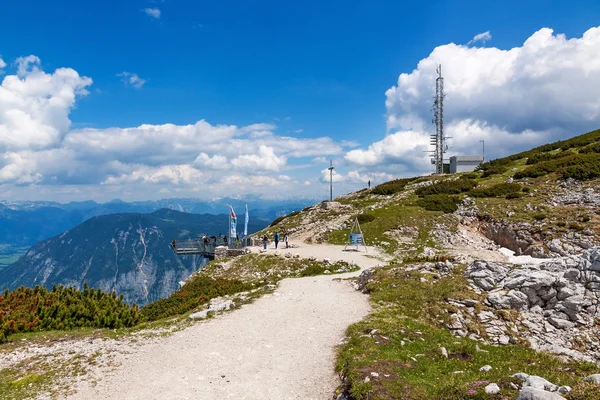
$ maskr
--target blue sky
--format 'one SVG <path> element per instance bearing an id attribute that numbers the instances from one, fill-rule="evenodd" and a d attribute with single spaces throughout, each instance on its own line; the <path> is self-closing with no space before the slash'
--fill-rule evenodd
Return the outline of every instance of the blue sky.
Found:
<path id="1" fill-rule="evenodd" d="M 107 168 L 104 177 L 82 172 L 86 167 L 65 167 L 50 174 L 39 170 L 49 150 L 62 146 L 71 131 L 93 128 L 97 130 L 168 124 L 182 126 L 204 120 L 213 126 L 221 125 L 243 127 L 255 124 L 271 124 L 273 155 L 286 158 L 264 169 L 264 176 L 284 175 L 290 184 L 286 187 L 266 184 L 262 193 L 312 196 L 306 183 L 319 176 L 323 161 L 313 150 L 307 158 L 277 152 L 278 138 L 313 139 L 327 137 L 342 147 L 321 156 L 335 158 L 339 167 L 340 190 L 357 188 L 368 176 L 376 181 L 395 176 L 427 172 L 422 161 L 402 161 L 402 151 L 391 157 L 376 153 L 378 164 L 346 154 L 350 151 L 390 145 L 395 132 L 431 130 L 431 125 L 395 123 L 402 113 L 419 115 L 425 119 L 431 95 L 420 91 L 418 102 L 405 103 L 401 94 L 393 98 L 385 92 L 398 85 L 399 74 L 410 74 L 438 48 L 453 43 L 470 48 L 494 48 L 504 51 L 521 46 L 534 33 L 546 27 L 569 38 L 579 38 L 600 20 L 600 3 L 596 1 L 456 1 L 406 2 L 378 1 L 308 1 L 292 3 L 269 1 L 91 1 L 3 1 L 0 13 L 0 60 L 5 60 L 4 76 L 15 75 L 19 57 L 34 55 L 41 60 L 36 68 L 50 75 L 58 68 L 69 68 L 93 80 L 68 108 L 69 127 L 62 130 L 56 139 L 42 149 L 33 147 L 40 154 L 20 153 L 21 164 L 15 162 L 15 152 L 32 151 L 27 145 L 2 146 L 0 134 L 0 152 L 4 152 L 0 185 L 11 198 L 30 198 L 37 193 L 63 200 L 87 197 L 102 200 L 110 185 L 110 198 L 207 196 L 183 178 L 159 195 L 155 189 L 169 187 L 163 180 L 117 179 L 149 166 L 153 168 L 189 164 L 190 154 L 180 159 L 165 154 L 166 162 L 139 163 L 129 154 L 124 160 L 106 152 L 105 163 L 119 161 L 119 168 Z M 469 116 L 470 105 L 464 103 L 449 111 L 469 117 L 480 129 L 494 125 L 515 141 L 497 148 L 496 156 L 581 131 L 536 130 L 537 122 L 524 116 L 520 127 L 509 130 L 486 111 Z M 450 55 L 437 57 L 449 70 L 447 81 L 448 102 L 452 102 L 452 87 L 460 81 Z M 242 195 L 256 185 L 240 178 L 217 194 L 235 191 Z M 258 164 L 272 153 L 258 150 L 227 155 L 224 163 L 241 156 L 257 155 Z M 491 40 L 468 43 L 478 34 L 490 31 Z M 595 115 L 579 129 L 599 126 Z M 124 84 L 123 71 L 140 79 Z M 251 141 L 260 144 L 261 136 L 253 134 Z M 473 61 L 472 68 L 486 68 L 481 63 Z M 354 146 L 344 147 L 342 141 L 352 141 Z M 472 151 L 457 144 L 457 151 Z M 562 56 L 557 49 L 549 58 Z M 302 184 L 306 187 L 303 191 L 292 190 Z M 99 171 L 99 166 L 88 166 L 89 170 Z M 481 135 L 499 136 L 491 131 Z"/>

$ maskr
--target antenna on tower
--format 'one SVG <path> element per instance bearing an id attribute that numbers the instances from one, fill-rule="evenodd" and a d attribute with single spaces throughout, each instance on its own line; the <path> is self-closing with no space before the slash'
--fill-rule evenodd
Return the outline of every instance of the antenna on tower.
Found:
<path id="1" fill-rule="evenodd" d="M 445 136 L 444 131 L 443 110 L 444 112 L 443 101 L 445 96 L 443 88 L 444 81 L 442 75 L 442 69 L 440 64 L 436 70 L 437 74 L 436 83 L 436 93 L 433 106 L 434 116 L 432 123 L 434 123 L 436 127 L 435 134 L 430 135 L 430 144 L 435 147 L 430 153 L 432 156 L 431 162 L 435 165 L 436 170 L 436 174 L 443 174 L 443 158 L 448 148 L 445 142 L 448 137 Z"/>
<path id="2" fill-rule="evenodd" d="M 332 181 L 334 167 L 333 166 L 331 158 L 330 161 L 330 166 L 328 169 L 330 172 L 330 201 L 333 201 L 332 190 L 332 185 L 333 179 Z"/>

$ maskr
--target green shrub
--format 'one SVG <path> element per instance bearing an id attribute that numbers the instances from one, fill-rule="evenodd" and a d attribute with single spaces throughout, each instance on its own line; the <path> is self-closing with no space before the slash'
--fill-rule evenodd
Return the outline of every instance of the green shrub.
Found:
<path id="1" fill-rule="evenodd" d="M 586 215 L 582 217 L 582 222 L 589 222 L 591 219 L 592 218 L 588 215 Z"/>
<path id="2" fill-rule="evenodd" d="M 600 154 L 594 153 L 588 154 L 573 154 L 559 159 L 542 162 L 531 166 L 515 174 L 515 179 L 530 178 L 534 178 L 547 175 L 547 174 L 557 172 L 565 179 L 570 178 L 581 180 L 591 179 L 600 176 Z"/>
<path id="3" fill-rule="evenodd" d="M 556 225 L 560 227 L 565 227 L 567 225 L 566 222 L 562 221 L 558 221 L 557 223 L 556 221 Z"/>
<path id="4" fill-rule="evenodd" d="M 468 173 L 459 177 L 461 178 L 459 179 L 471 180 L 479 178 L 480 175 L 477 173 Z"/>
<path id="5" fill-rule="evenodd" d="M 600 153 L 600 143 L 596 143 L 589 146 L 582 148 L 579 152 L 580 154 L 595 153 Z"/>
<path id="6" fill-rule="evenodd" d="M 460 203 L 460 199 L 455 196 L 451 196 L 444 194 L 435 194 L 418 199 L 417 205 L 427 210 L 432 211 L 441 211 L 445 213 L 451 213 L 456 211 Z"/>
<path id="7" fill-rule="evenodd" d="M 544 161 L 556 160 L 562 158 L 575 154 L 571 151 L 563 151 L 558 153 L 538 153 L 527 159 L 526 165 L 532 165 L 537 164 Z"/>
<path id="8" fill-rule="evenodd" d="M 412 182 L 418 179 L 416 176 L 412 178 L 408 178 L 398 179 L 381 184 L 373 188 L 371 192 L 376 195 L 391 195 L 403 191 L 406 186 Z"/>
<path id="9" fill-rule="evenodd" d="M 524 194 L 516 192 L 514 193 L 510 193 L 505 196 L 506 199 L 515 199 L 522 198 Z"/>
<path id="10" fill-rule="evenodd" d="M 104 292 L 100 289 L 90 289 L 85 283 L 83 291 L 71 287 L 55 286 L 50 291 L 44 287 L 26 288 L 20 287 L 10 293 L 7 289 L 0 297 L 0 340 L 5 340 L 15 333 L 54 330 L 67 330 L 84 327 L 103 328 L 118 328 L 134 326 L 141 320 L 141 315 L 137 305 L 130 306 L 123 302 L 123 296 L 117 296 L 115 292 L 109 293 Z"/>
<path id="11" fill-rule="evenodd" d="M 543 213 L 536 213 L 532 215 L 533 219 L 537 221 L 541 221 L 545 219 L 546 219 L 546 215 Z"/>
<path id="12" fill-rule="evenodd" d="M 214 278 L 204 275 L 199 275 L 186 282 L 183 287 L 178 290 L 169 297 L 161 299 L 147 305 L 141 309 L 141 314 L 150 321 L 152 321 L 184 314 L 208 302 L 213 298 L 237 293 L 253 289 L 255 287 L 249 282 L 244 282 L 238 279 Z"/>
<path id="13" fill-rule="evenodd" d="M 502 197 L 516 194 L 520 194 L 522 187 L 520 184 L 514 183 L 501 183 L 485 188 L 477 188 L 470 191 L 469 195 L 480 198 L 498 197 Z"/>
<path id="14" fill-rule="evenodd" d="M 585 229 L 585 227 L 576 223 L 571 223 L 570 225 L 569 223 L 569 228 L 573 230 L 580 231 L 586 230 Z"/>
<path id="15" fill-rule="evenodd" d="M 374 221 L 375 220 L 375 216 L 371 214 L 365 213 L 361 214 L 360 213 L 357 217 L 359 223 L 362 224 Z"/>
<path id="16" fill-rule="evenodd" d="M 466 180 L 461 179 L 457 180 L 447 180 L 432 184 L 432 185 L 420 187 L 415 192 L 419 197 L 423 197 L 432 195 L 445 194 L 458 194 L 469 191 L 477 186 L 477 183 L 471 180 Z"/>
<path id="17" fill-rule="evenodd" d="M 525 185 L 522 189 L 522 192 L 525 193 L 529 193 L 531 192 L 531 188 L 526 186 Z"/>
<path id="18" fill-rule="evenodd" d="M 508 169 L 507 167 L 500 165 L 496 166 L 494 166 L 489 168 L 484 171 L 482 177 L 485 178 L 489 177 L 493 175 L 500 175 L 505 173 Z"/>
<path id="19" fill-rule="evenodd" d="M 582 161 L 579 165 L 576 165 L 565 168 L 562 173 L 562 177 L 565 179 L 571 178 L 577 180 L 588 180 L 600 177 L 600 154 L 592 153 L 590 158 Z"/>

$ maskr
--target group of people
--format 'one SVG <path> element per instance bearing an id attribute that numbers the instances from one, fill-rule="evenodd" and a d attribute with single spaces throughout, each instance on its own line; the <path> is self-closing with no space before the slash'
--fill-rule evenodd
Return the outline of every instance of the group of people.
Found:
<path id="1" fill-rule="evenodd" d="M 273 237 L 274 242 L 275 246 L 275 249 L 277 249 L 279 243 L 282 238 L 278 231 L 276 232 Z M 289 248 L 289 237 L 287 233 L 283 233 L 283 241 L 285 244 L 285 248 Z M 269 240 L 269 238 L 265 234 L 262 239 L 263 241 L 263 247 L 266 251 Z"/>

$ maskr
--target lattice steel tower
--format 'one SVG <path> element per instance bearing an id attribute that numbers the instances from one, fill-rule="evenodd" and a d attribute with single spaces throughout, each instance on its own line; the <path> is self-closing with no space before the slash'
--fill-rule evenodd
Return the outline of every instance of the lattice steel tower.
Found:
<path id="1" fill-rule="evenodd" d="M 435 95 L 433 108 L 434 112 L 434 117 L 432 122 L 435 124 L 436 128 L 435 134 L 430 136 L 430 144 L 436 147 L 431 152 L 432 158 L 432 162 L 435 166 L 437 174 L 443 174 L 443 159 L 447 149 L 446 140 L 443 123 L 443 102 L 445 95 L 443 91 L 443 83 L 444 83 L 441 71 L 441 65 L 438 65 L 436 71 L 438 75 L 436 82 L 436 95 Z"/>

